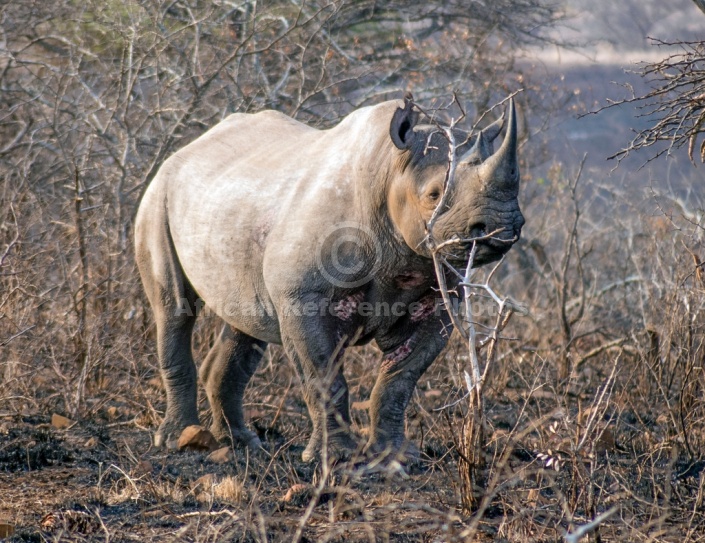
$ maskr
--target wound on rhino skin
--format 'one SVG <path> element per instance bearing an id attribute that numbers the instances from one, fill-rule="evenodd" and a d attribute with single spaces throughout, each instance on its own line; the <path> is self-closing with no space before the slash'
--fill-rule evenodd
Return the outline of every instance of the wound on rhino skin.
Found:
<path id="1" fill-rule="evenodd" d="M 403 290 L 407 290 L 415 288 L 420 286 L 424 284 L 428 279 L 422 272 L 418 271 L 412 271 L 399 274 L 395 278 L 395 282 L 397 286 Z"/>
<path id="2" fill-rule="evenodd" d="M 388 373 L 396 369 L 396 366 L 408 357 L 412 351 L 412 341 L 414 337 L 413 335 L 390 353 L 385 356 L 383 360 L 380 368 L 382 372 Z"/>
<path id="3" fill-rule="evenodd" d="M 414 304 L 412 304 L 410 315 L 411 322 L 418 322 L 424 320 L 435 313 L 437 305 L 435 296 L 433 294 L 429 294 Z"/>
<path id="4" fill-rule="evenodd" d="M 359 303 L 363 301 L 364 297 L 364 292 L 357 292 L 347 296 L 338 301 L 333 307 L 333 311 L 336 317 L 342 320 L 347 321 L 351 320 L 352 316 L 356 313 Z"/>

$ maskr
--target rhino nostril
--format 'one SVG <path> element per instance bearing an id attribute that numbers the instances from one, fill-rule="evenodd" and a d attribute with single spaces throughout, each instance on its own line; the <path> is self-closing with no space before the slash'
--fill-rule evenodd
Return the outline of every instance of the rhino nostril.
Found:
<path id="1" fill-rule="evenodd" d="M 487 227 L 485 223 L 480 222 L 473 225 L 470 229 L 470 237 L 473 238 L 483 237 L 483 236 L 487 235 Z"/>

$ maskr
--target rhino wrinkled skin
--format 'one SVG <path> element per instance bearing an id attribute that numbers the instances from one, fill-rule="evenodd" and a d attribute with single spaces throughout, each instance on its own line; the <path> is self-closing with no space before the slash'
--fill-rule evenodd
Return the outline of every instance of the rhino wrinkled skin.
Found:
<path id="1" fill-rule="evenodd" d="M 350 431 L 349 394 L 341 362 L 344 348 L 374 341 L 382 352 L 379 373 L 370 400 L 370 428 L 365 453 L 376 456 L 397 451 L 405 445 L 404 414 L 417 381 L 447 343 L 450 327 L 447 315 L 440 311 L 433 265 L 426 242 L 426 225 L 442 194 L 448 162 L 448 142 L 434 126 L 419 124 L 419 115 L 409 98 L 358 109 L 329 131 L 311 128 L 275 111 L 232 115 L 167 160 L 146 190 L 136 217 L 136 257 L 144 287 L 155 315 L 159 363 L 167 400 L 165 417 L 155 436 L 155 445 L 172 445 L 184 427 L 199 423 L 197 409 L 197 373 L 191 351 L 191 335 L 198 308 L 204 303 L 226 323 L 199 370 L 214 415 L 211 430 L 218 439 L 259 447 L 257 435 L 247 428 L 243 413 L 243 393 L 268 343 L 282 344 L 301 375 L 304 396 L 312 422 L 312 435 L 302 457 L 308 461 L 320 454 L 325 436 L 331 451 L 354 449 L 358 443 Z M 458 130 L 456 183 L 433 229 L 434 239 L 469 238 L 500 230 L 493 238 L 479 243 L 476 266 L 499 259 L 519 237 L 524 220 L 517 201 L 519 182 L 515 112 L 510 100 L 506 132 L 501 147 L 493 154 L 492 142 L 502 129 L 502 119 L 471 137 Z M 467 247 L 447 256 L 460 263 L 467 260 Z"/>

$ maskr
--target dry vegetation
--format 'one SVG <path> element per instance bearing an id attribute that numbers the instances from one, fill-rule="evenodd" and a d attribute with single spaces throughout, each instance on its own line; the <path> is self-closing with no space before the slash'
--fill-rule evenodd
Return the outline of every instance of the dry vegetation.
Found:
<path id="1" fill-rule="evenodd" d="M 406 3 L 412 23 L 403 23 L 395 2 L 273 2 L 266 12 L 252 2 L 62 2 L 49 4 L 24 0 L 0 6 L 0 215 L 0 539 L 6 524 L 15 527 L 11 541 L 559 541 L 602 513 L 615 510 L 589 537 L 596 541 L 692 542 L 705 540 L 705 395 L 705 283 L 701 201 L 653 191 L 643 198 L 557 161 L 546 179 L 524 179 L 523 208 L 528 221 L 522 239 L 503 266 L 497 288 L 530 308 L 507 326 L 485 389 L 486 487 L 477 512 L 462 514 L 458 447 L 466 411 L 462 401 L 467 348 L 456 340 L 422 379 L 408 412 L 408 436 L 420 445 L 422 456 L 403 473 L 367 473 L 300 463 L 309 425 L 295 370 L 278 348 L 269 349 L 247 393 L 248 416 L 270 452 L 254 456 L 236 448 L 227 463 L 215 463 L 199 452 L 167 453 L 149 445 L 163 408 L 149 310 L 138 283 L 130 244 L 132 216 L 141 191 L 164 157 L 230 112 L 274 107 L 324 126 L 352 107 L 392 96 L 408 81 L 420 103 L 448 93 L 457 78 L 480 110 L 516 79 L 509 50 L 536 38 L 535 29 L 553 22 L 557 14 L 539 2 L 506 2 L 527 11 L 501 9 L 505 2 L 487 2 L 472 21 L 456 18 L 463 3 Z M 373 386 L 377 352 L 372 346 L 345 354 L 352 399 L 363 402 Z M 203 358 L 218 323 L 205 318 L 196 330 L 196 359 Z M 364 403 L 353 405 L 355 429 L 363 435 L 367 420 Z M 63 429 L 54 412 L 73 420 Z M 202 399 L 203 421 L 209 408 Z"/>

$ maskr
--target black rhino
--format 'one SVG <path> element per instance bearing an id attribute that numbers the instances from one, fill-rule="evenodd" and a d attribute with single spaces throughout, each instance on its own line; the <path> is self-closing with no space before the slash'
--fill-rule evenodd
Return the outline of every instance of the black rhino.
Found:
<path id="1" fill-rule="evenodd" d="M 215 436 L 255 447 L 261 445 L 255 433 L 248 429 L 243 415 L 243 394 L 268 342 L 282 345 L 299 370 L 313 430 L 302 458 L 308 461 L 319 455 L 325 435 L 334 452 L 356 447 L 350 424 L 348 389 L 340 361 L 343 348 L 375 341 L 383 355 L 370 403 L 370 427 L 365 452 L 372 455 L 398 451 L 405 443 L 403 416 L 417 381 L 445 346 L 449 333 L 447 317 L 439 307 L 432 261 L 426 242 L 426 226 L 443 192 L 449 143 L 435 126 L 419 123 L 419 113 L 408 96 L 405 101 L 392 101 L 358 109 L 330 130 L 316 130 L 275 111 L 231 115 L 166 161 L 145 192 L 136 217 L 136 260 L 156 321 L 158 354 L 167 400 L 166 415 L 155 436 L 155 445 L 172 445 L 186 426 L 197 424 L 197 373 L 190 346 L 197 304 L 204 303 L 226 323 L 199 370 L 214 415 L 211 430 Z M 478 237 L 500 230 L 496 235 L 481 242 L 474 261 L 478 266 L 499 259 L 519 237 L 524 221 L 517 199 L 519 183 L 515 110 L 510 99 L 503 142 L 495 154 L 491 142 L 502 131 L 502 119 L 472 137 L 458 130 L 458 159 L 454 189 L 433 228 L 435 240 Z M 467 251 L 456 252 L 449 257 L 467 262 Z"/>

